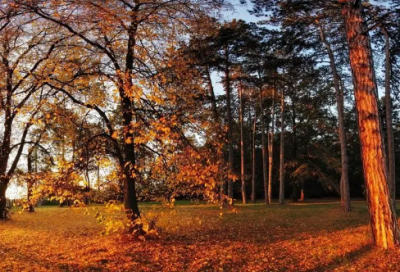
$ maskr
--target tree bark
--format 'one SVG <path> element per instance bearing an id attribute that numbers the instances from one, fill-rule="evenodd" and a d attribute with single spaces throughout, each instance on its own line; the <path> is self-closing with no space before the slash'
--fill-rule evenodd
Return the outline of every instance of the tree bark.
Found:
<path id="1" fill-rule="evenodd" d="M 208 90 L 211 102 L 212 111 L 214 122 L 217 127 L 219 136 L 222 132 L 221 129 L 220 122 L 217 105 L 216 100 L 216 98 L 214 88 L 211 76 L 211 72 L 209 66 L 206 66 L 206 78 Z M 225 191 L 224 187 L 225 183 L 221 177 L 220 182 L 221 180 L 219 191 L 220 189 L 220 197 L 221 205 L 223 205 Z M 217 160 L 221 161 L 225 160 L 222 152 L 221 154 L 219 154 Z M 220 167 L 220 171 L 222 174 L 222 167 Z"/>
<path id="2" fill-rule="evenodd" d="M 229 56 L 229 52 L 227 48 L 225 48 L 225 87 L 227 103 L 227 107 L 228 129 L 228 183 L 228 194 L 229 198 L 233 199 L 233 162 L 234 158 L 233 149 L 233 131 L 232 124 L 231 99 L 231 94 L 230 77 Z"/>
<path id="3" fill-rule="evenodd" d="M 244 136 L 244 128 L 243 130 L 244 123 L 244 119 L 243 117 L 244 113 L 243 96 L 243 92 L 242 85 L 243 84 L 239 83 L 239 89 L 238 87 L 239 95 L 240 107 L 239 112 L 240 130 L 241 138 L 240 142 L 241 150 L 241 187 L 242 199 L 242 203 L 245 204 L 247 203 L 246 194 L 245 170 L 245 163 Z"/>
<path id="4" fill-rule="evenodd" d="M 34 181 L 33 178 L 33 174 L 32 157 L 34 149 L 36 150 L 36 148 L 34 147 L 29 149 L 27 159 L 28 176 L 27 183 L 27 197 L 28 207 L 26 211 L 29 212 L 34 212 L 34 208 L 32 203 L 31 202 L 32 193 Z"/>
<path id="5" fill-rule="evenodd" d="M 301 182 L 301 186 L 300 195 L 299 201 L 302 202 L 305 200 L 305 189 L 304 191 L 305 187 L 305 183 L 303 179 Z"/>
<path id="6" fill-rule="evenodd" d="M 336 64 L 333 51 L 325 36 L 325 32 L 322 25 L 317 21 L 318 26 L 320 31 L 320 37 L 322 42 L 325 46 L 327 50 L 330 62 L 331 69 L 333 77 L 334 86 L 336 94 L 338 117 L 338 132 L 340 141 L 341 153 L 341 181 L 340 187 L 341 201 L 342 207 L 344 211 L 351 211 L 350 192 L 349 186 L 348 167 L 348 163 L 345 127 L 344 126 L 344 98 L 343 89 L 340 85 L 341 80 L 337 70 Z"/>
<path id="7" fill-rule="evenodd" d="M 214 121 L 218 124 L 219 124 L 219 115 L 218 113 L 216 99 L 213 85 L 212 81 L 210 68 L 207 65 L 206 70 L 207 85 L 211 102 L 211 104 L 213 116 Z"/>
<path id="8" fill-rule="evenodd" d="M 256 135 L 256 126 L 257 114 L 255 110 L 255 112 L 253 124 L 253 133 L 252 138 L 253 136 L 252 143 L 253 141 L 252 146 L 252 190 L 251 199 L 252 203 L 255 203 L 256 201 L 255 181 L 256 167 L 256 141 L 255 143 Z"/>
<path id="9" fill-rule="evenodd" d="M 387 31 L 383 27 L 383 31 L 385 38 L 385 92 L 385 97 L 386 119 L 386 128 L 387 138 L 388 164 L 388 182 L 393 202 L 396 207 L 396 187 L 395 164 L 395 152 L 393 131 L 392 116 L 392 110 L 391 87 L 391 66 L 390 43 L 390 38 Z"/>
<path id="10" fill-rule="evenodd" d="M 126 58 L 126 73 L 125 77 L 119 79 L 119 90 L 122 102 L 121 104 L 123 121 L 123 135 L 124 145 L 123 143 L 125 158 L 124 165 L 121 166 L 124 174 L 124 207 L 129 219 L 131 220 L 132 224 L 130 231 L 139 235 L 143 233 L 142 223 L 137 223 L 137 221 L 141 216 L 138 204 L 136 192 L 136 182 L 138 175 L 136 166 L 135 141 L 134 142 L 135 137 L 134 133 L 135 129 L 133 126 L 134 116 L 134 103 L 128 95 L 129 92 L 125 92 L 125 89 L 130 90 L 132 86 L 132 76 L 134 65 L 136 37 L 138 26 L 137 14 L 135 12 L 132 16 L 132 21 L 128 31 L 128 35 L 129 35 Z M 139 5 L 134 6 L 137 12 Z"/>
<path id="11" fill-rule="evenodd" d="M 271 109 L 271 129 L 268 135 L 268 161 L 269 165 L 268 170 L 268 204 L 272 204 L 272 184 L 273 170 L 273 166 L 274 140 L 275 120 L 275 87 L 273 90 L 272 104 Z"/>
<path id="12" fill-rule="evenodd" d="M 9 181 L 7 179 L 1 178 L 0 179 L 0 219 L 4 219 L 7 218 L 6 203 L 6 194 L 7 186 Z"/>
<path id="13" fill-rule="evenodd" d="M 267 153 L 266 155 L 267 150 L 265 132 L 264 114 L 263 99 L 262 89 L 260 87 L 260 118 L 261 124 L 262 140 L 262 144 L 263 172 L 264 192 L 264 198 L 265 204 L 268 204 L 268 178 L 267 157 Z"/>
<path id="14" fill-rule="evenodd" d="M 293 160 L 296 161 L 297 159 L 297 131 L 296 116 L 296 112 L 295 97 L 296 93 L 294 93 L 294 94 L 291 98 L 292 120 L 292 141 L 293 149 L 292 147 L 293 153 Z M 291 181 L 292 187 L 292 193 L 291 198 L 293 202 L 297 202 L 298 200 L 298 184 L 297 186 L 296 181 L 293 177 Z"/>
<path id="15" fill-rule="evenodd" d="M 281 102 L 281 121 L 280 142 L 280 164 L 279 169 L 280 167 L 279 174 L 279 180 L 280 184 L 279 191 L 279 204 L 284 204 L 285 202 L 285 182 L 284 178 L 285 174 L 285 163 L 284 159 L 285 159 L 284 153 L 285 147 L 285 135 L 284 114 L 285 110 L 284 95 L 284 90 L 282 87 Z"/>
<path id="16" fill-rule="evenodd" d="M 349 46 L 350 61 L 353 77 L 356 105 L 358 116 L 358 122 L 362 155 L 364 174 L 367 192 L 371 227 L 375 245 L 382 248 L 393 248 L 399 244 L 400 238 L 395 209 L 388 185 L 386 161 L 380 120 L 377 101 L 377 89 L 373 65 L 372 51 L 371 49 L 367 26 L 364 20 L 364 16 L 362 8 L 362 1 L 341 0 L 344 4 L 343 13 L 345 19 L 347 39 Z"/>

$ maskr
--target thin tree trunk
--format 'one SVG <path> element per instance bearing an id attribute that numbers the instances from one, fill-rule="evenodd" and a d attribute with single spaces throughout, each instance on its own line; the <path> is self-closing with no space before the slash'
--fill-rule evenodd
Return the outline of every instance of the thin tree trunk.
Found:
<path id="1" fill-rule="evenodd" d="M 238 89 L 239 93 L 240 109 L 239 108 L 240 129 L 241 139 L 240 143 L 241 149 L 241 186 L 242 200 L 243 204 L 247 204 L 246 193 L 245 172 L 245 161 L 244 138 L 244 133 L 243 126 L 244 120 L 243 115 L 244 115 L 243 94 L 243 88 L 241 83 L 239 83 L 239 87 Z"/>
<path id="2" fill-rule="evenodd" d="M 262 89 L 260 89 L 260 118 L 261 124 L 262 140 L 262 144 L 263 172 L 264 192 L 265 204 L 268 204 L 268 178 L 267 159 L 267 153 L 266 155 L 267 150 L 265 132 L 264 113 L 263 102 L 263 98 Z"/>
<path id="3" fill-rule="evenodd" d="M 253 126 L 253 133 L 252 138 L 253 136 L 252 150 L 252 192 L 251 197 L 252 203 L 255 203 L 256 201 L 255 181 L 256 167 L 256 126 L 257 115 L 255 110 L 255 112 Z"/>
<path id="4" fill-rule="evenodd" d="M 338 132 L 340 141 L 341 151 L 341 181 L 340 188 L 341 200 L 342 206 L 344 211 L 351 211 L 350 192 L 349 186 L 348 167 L 348 162 L 346 142 L 346 136 L 344 124 L 344 90 L 340 86 L 340 82 L 341 80 L 337 71 L 337 69 L 333 51 L 332 50 L 330 45 L 326 39 L 324 30 L 322 25 L 317 21 L 318 26 L 320 31 L 320 37 L 322 42 L 325 46 L 327 50 L 330 62 L 333 78 L 334 86 L 336 93 L 337 106 L 338 114 Z"/>
<path id="5" fill-rule="evenodd" d="M 395 164 L 395 157 L 394 138 L 393 134 L 392 113 L 391 85 L 391 66 L 390 43 L 390 39 L 386 29 L 383 28 L 383 32 L 385 36 L 385 54 L 386 58 L 385 63 L 385 97 L 386 119 L 386 126 L 387 140 L 388 148 L 387 146 L 388 154 L 388 181 L 389 187 L 393 201 L 394 205 L 397 206 L 395 201 L 396 197 L 396 187 Z"/>
<path id="6" fill-rule="evenodd" d="M 364 18 L 362 7 L 362 1 L 354 1 L 346 0 L 344 6 L 343 13 L 345 18 L 346 30 L 349 47 L 350 61 L 353 77 L 356 105 L 358 116 L 358 124 L 360 133 L 360 137 L 364 174 L 368 198 L 368 203 L 372 233 L 375 245 L 382 248 L 393 248 L 399 244 L 400 238 L 395 209 L 389 189 L 387 177 L 387 169 L 381 124 L 379 118 L 379 113 L 377 101 L 377 89 L 373 65 L 373 60 L 368 31 Z"/>
<path id="7" fill-rule="evenodd" d="M 291 97 L 292 103 L 291 102 L 292 116 L 292 132 L 293 130 L 292 137 L 292 141 L 293 149 L 292 147 L 293 153 L 293 160 L 297 162 L 297 133 L 296 114 L 296 109 L 295 100 L 294 96 Z M 297 202 L 298 200 L 298 187 L 294 178 L 293 177 L 291 181 L 292 187 L 292 193 L 291 197 L 293 202 Z M 296 95 L 296 94 L 297 93 L 293 94 Z"/>
<path id="8" fill-rule="evenodd" d="M 284 178 L 285 174 L 285 158 L 284 154 L 285 146 L 284 147 L 285 141 L 285 133 L 284 114 L 285 110 L 284 95 L 284 90 L 282 87 L 281 102 L 281 122 L 280 143 L 280 161 L 279 180 L 280 184 L 279 191 L 279 204 L 284 204 L 285 202 L 285 182 Z"/>
<path id="9" fill-rule="evenodd" d="M 213 116 L 214 121 L 218 128 L 218 134 L 222 133 L 221 132 L 220 122 L 219 117 L 216 100 L 214 89 L 212 81 L 210 68 L 206 65 L 206 73 L 207 83 L 211 104 Z M 220 189 L 220 197 L 221 205 L 223 205 L 224 196 L 225 192 L 224 188 L 225 186 L 225 182 L 221 180 Z M 223 155 L 224 154 L 220 154 L 218 157 L 219 162 L 220 161 L 224 160 Z"/>
<path id="10" fill-rule="evenodd" d="M 85 168 L 86 184 L 84 200 L 86 206 L 87 205 L 90 203 L 89 194 L 91 190 L 91 182 L 90 178 L 89 163 L 90 165 L 89 149 L 87 145 L 86 148 L 86 170 Z"/>
<path id="11" fill-rule="evenodd" d="M 218 123 L 217 124 L 219 123 L 219 115 L 218 113 L 216 99 L 213 85 L 209 67 L 207 65 L 206 70 L 207 84 L 210 98 L 213 116 L 214 121 Z"/>
<path id="12" fill-rule="evenodd" d="M 272 187 L 273 167 L 273 159 L 274 147 L 273 149 L 274 141 L 275 120 L 275 87 L 273 90 L 272 104 L 271 113 L 271 129 L 268 135 L 268 155 L 269 159 L 268 160 L 269 164 L 268 171 L 268 204 L 272 204 Z"/>
<path id="13" fill-rule="evenodd" d="M 305 200 L 305 189 L 304 191 L 305 187 L 305 181 L 303 180 L 302 179 L 301 184 L 300 197 L 299 201 L 302 202 Z"/>
<path id="14" fill-rule="evenodd" d="M 234 158 L 233 149 L 233 133 L 232 123 L 231 100 L 231 94 L 230 77 L 229 56 L 229 52 L 227 48 L 226 47 L 225 51 L 225 87 L 227 103 L 228 130 L 228 166 L 228 194 L 229 198 L 233 199 L 233 162 Z"/>
<path id="15" fill-rule="evenodd" d="M 32 157 L 33 149 L 31 149 L 28 151 L 27 162 L 28 173 L 27 188 L 27 194 L 28 208 L 26 211 L 30 212 L 34 212 L 34 208 L 31 202 L 32 191 L 33 187 L 34 180 L 33 174 Z"/>

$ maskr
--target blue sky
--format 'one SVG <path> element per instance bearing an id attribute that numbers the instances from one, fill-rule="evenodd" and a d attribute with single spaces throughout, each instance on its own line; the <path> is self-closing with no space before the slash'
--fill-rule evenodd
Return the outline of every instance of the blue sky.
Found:
<path id="1" fill-rule="evenodd" d="M 248 10 L 252 10 L 252 4 L 249 4 L 250 0 L 247 0 L 247 4 L 240 4 L 240 0 L 232 0 L 232 3 L 235 9 L 235 11 L 226 11 L 224 20 L 228 21 L 237 18 L 235 19 L 240 19 L 244 20 L 248 22 L 256 22 L 260 20 L 262 18 L 258 18 L 249 14 Z M 394 0 L 370 0 L 371 3 L 385 6 L 389 7 L 394 6 Z"/>
<path id="2" fill-rule="evenodd" d="M 234 11 L 226 11 L 224 14 L 224 20 L 228 21 L 237 18 L 235 19 L 240 19 L 244 20 L 248 22 L 256 22 L 260 20 L 260 18 L 258 18 L 249 14 L 248 10 L 252 10 L 252 6 L 250 3 L 242 4 L 239 3 L 239 0 L 233 0 L 232 3 L 235 9 Z M 251 1 L 246 1 L 249 2 Z"/>

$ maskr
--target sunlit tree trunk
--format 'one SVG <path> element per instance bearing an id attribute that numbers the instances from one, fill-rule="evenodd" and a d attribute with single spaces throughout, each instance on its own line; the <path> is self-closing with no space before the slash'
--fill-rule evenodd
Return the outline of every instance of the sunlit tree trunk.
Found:
<path id="1" fill-rule="evenodd" d="M 340 86 L 340 82 L 341 80 L 338 73 L 335 60 L 333 51 L 325 36 L 325 32 L 322 25 L 317 21 L 318 26 L 320 31 L 320 37 L 322 42 L 325 46 L 327 50 L 330 62 L 331 69 L 333 77 L 334 86 L 336 94 L 338 117 L 338 132 L 340 141 L 341 151 L 341 174 L 340 187 L 341 201 L 344 211 L 351 211 L 350 192 L 349 186 L 348 169 L 348 162 L 346 142 L 346 136 L 344 124 L 344 90 Z"/>
<path id="2" fill-rule="evenodd" d="M 386 125 L 388 158 L 388 181 L 391 194 L 395 206 L 396 192 L 396 187 L 395 164 L 395 152 L 393 131 L 392 116 L 392 111 L 391 88 L 391 64 L 390 43 L 390 39 L 386 29 L 382 28 L 385 38 L 385 58 L 385 97 L 386 119 Z"/>
<path id="3" fill-rule="evenodd" d="M 285 146 L 284 147 L 285 141 L 285 129 L 284 114 L 285 110 L 284 95 L 284 90 L 282 87 L 281 102 L 281 116 L 280 147 L 280 156 L 279 177 L 279 184 L 280 182 L 279 191 L 279 204 L 284 204 L 285 202 L 285 178 L 284 180 L 285 172 L 285 158 L 284 154 Z"/>
<path id="4" fill-rule="evenodd" d="M 256 169 L 256 129 L 256 125 L 257 115 L 255 110 L 255 112 L 253 124 L 252 143 L 252 190 L 251 199 L 252 203 L 255 203 L 256 201 L 255 179 Z"/>
<path id="5" fill-rule="evenodd" d="M 274 145 L 273 147 L 274 141 L 275 120 L 275 87 L 273 90 L 272 106 L 271 111 L 271 127 L 268 136 L 268 161 L 269 165 L 268 170 L 268 199 L 267 203 L 270 204 L 272 203 L 272 187 L 273 167 L 273 161 Z"/>
<path id="6" fill-rule="evenodd" d="M 362 8 L 362 1 L 341 0 L 344 4 L 343 13 L 345 18 L 347 37 L 349 46 L 350 60 L 353 77 L 357 112 L 364 173 L 367 192 L 370 220 L 374 242 L 379 247 L 387 249 L 395 247 L 400 242 L 400 235 L 397 222 L 395 210 L 389 189 L 387 178 L 387 174 L 386 161 L 380 120 L 377 101 L 377 89 L 373 65 L 372 53 L 367 25 L 364 20 L 364 16 Z"/>
<path id="7" fill-rule="evenodd" d="M 247 204 L 246 193 L 245 172 L 245 161 L 244 138 L 244 128 L 243 130 L 244 123 L 243 125 L 244 121 L 243 114 L 244 116 L 243 94 L 243 88 L 241 83 L 239 83 L 239 89 L 238 87 L 239 95 L 240 107 L 239 112 L 240 130 L 241 138 L 240 142 L 241 150 L 241 186 L 242 200 L 243 204 Z"/>
<path id="8" fill-rule="evenodd" d="M 299 201 L 302 202 L 305 200 L 305 193 L 304 188 L 305 190 L 305 183 L 303 179 L 301 182 L 300 196 Z"/>

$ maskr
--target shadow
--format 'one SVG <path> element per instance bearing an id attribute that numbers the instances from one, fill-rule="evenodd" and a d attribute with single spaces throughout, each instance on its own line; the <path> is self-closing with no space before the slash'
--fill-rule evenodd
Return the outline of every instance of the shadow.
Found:
<path id="1" fill-rule="evenodd" d="M 224 211 L 223 216 L 219 217 L 220 210 L 208 210 L 206 214 L 203 210 L 197 214 L 200 217 L 203 224 L 199 225 L 194 224 L 187 228 L 177 227 L 178 231 L 171 232 L 167 229 L 163 234 L 164 239 L 168 241 L 177 241 L 189 244 L 193 244 L 199 241 L 203 242 L 225 240 L 225 241 L 249 243 L 257 245 L 262 244 L 269 244 L 287 241 L 297 241 L 306 240 L 328 235 L 340 231 L 351 230 L 355 230 L 359 228 L 365 228 L 369 226 L 369 218 L 366 203 L 361 201 L 353 206 L 353 211 L 348 213 L 343 212 L 339 203 L 331 203 L 315 204 L 309 203 L 306 205 L 267 205 L 261 204 L 237 205 L 238 213 L 231 213 Z M 175 221 L 178 222 L 183 219 L 178 216 Z"/>
<path id="2" fill-rule="evenodd" d="M 306 270 L 306 272 L 325 271 L 334 271 L 335 269 L 340 267 L 341 265 L 350 264 L 359 258 L 366 254 L 373 249 L 373 245 L 369 244 L 362 247 L 356 250 L 352 251 L 348 253 L 343 256 L 340 256 L 333 259 L 330 263 L 319 266 L 316 267 L 308 270 Z"/>

